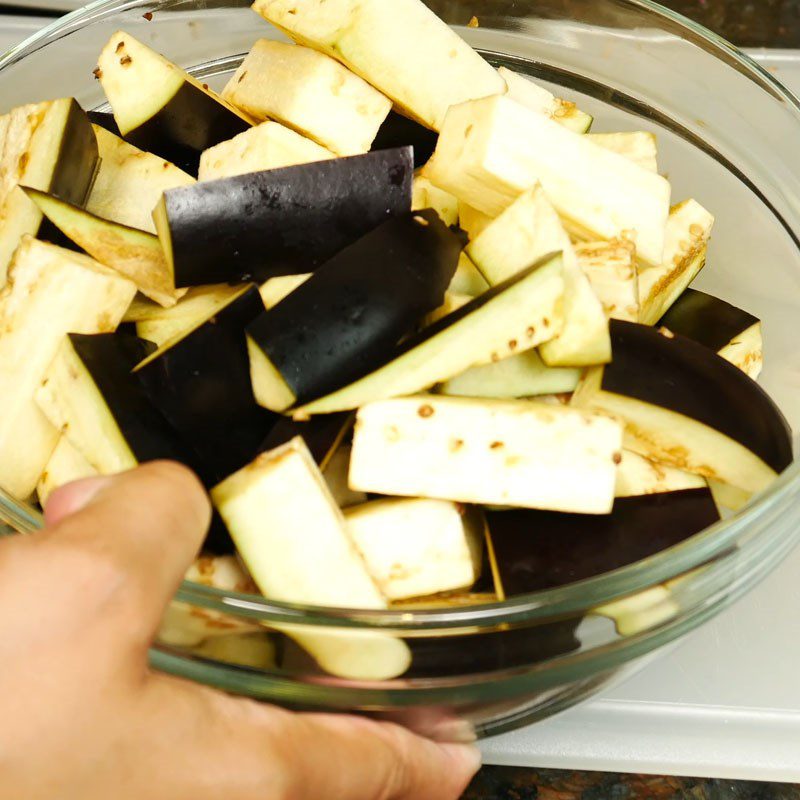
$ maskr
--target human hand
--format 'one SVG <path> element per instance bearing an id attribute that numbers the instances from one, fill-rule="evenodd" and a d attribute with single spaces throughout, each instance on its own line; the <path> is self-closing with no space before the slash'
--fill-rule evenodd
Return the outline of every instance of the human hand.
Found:
<path id="1" fill-rule="evenodd" d="M 166 606 L 199 548 L 210 518 L 209 502 L 195 478 L 184 468 L 162 461 L 119 476 L 87 479 L 57 491 L 48 502 L 44 532 L 0 542 L 0 742 L 0 800 L 303 800 L 455 800 L 478 768 L 478 751 L 468 746 L 435 744 L 394 725 L 340 715 L 293 713 L 151 671 L 146 656 Z"/>

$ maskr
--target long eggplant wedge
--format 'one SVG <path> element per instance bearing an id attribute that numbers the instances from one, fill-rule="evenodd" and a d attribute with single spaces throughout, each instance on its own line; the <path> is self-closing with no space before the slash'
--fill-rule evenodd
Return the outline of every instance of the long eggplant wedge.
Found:
<path id="1" fill-rule="evenodd" d="M 616 499 L 612 513 L 604 516 L 593 516 L 535 511 L 505 511 L 488 513 L 487 518 L 501 583 L 505 596 L 510 597 L 573 583 L 634 563 L 677 544 L 718 521 L 719 514 L 709 489 L 702 488 Z"/>
<path id="2" fill-rule="evenodd" d="M 97 141 L 100 163 L 96 178 L 86 202 L 86 210 L 100 217 L 155 234 L 155 226 L 152 219 L 152 211 L 166 190 L 195 183 L 195 179 L 175 165 L 154 154 L 143 151 L 95 123 L 93 127 Z"/>
<path id="3" fill-rule="evenodd" d="M 589 370 L 571 401 L 575 406 L 600 409 L 617 416 L 625 422 L 627 448 L 656 461 L 752 492 L 761 491 L 793 461 L 791 434 L 780 411 L 764 391 L 740 370 L 705 347 L 687 338 L 647 326 L 613 320 L 611 324 L 613 359 L 611 364 Z"/>
<path id="4" fill-rule="evenodd" d="M 763 365 L 761 324 L 760 320 L 747 312 L 708 294 L 687 288 L 657 324 L 673 332 L 690 338 L 711 349 L 746 373 L 750 378 L 757 379 Z"/>
<path id="5" fill-rule="evenodd" d="M 136 366 L 135 373 L 154 406 L 199 456 L 203 481 L 213 485 L 242 467 L 254 458 L 262 441 L 276 421 L 275 417 L 258 406 L 253 395 L 244 329 L 264 310 L 257 287 L 251 285 L 243 289 L 209 318 L 176 339 L 170 340 Z"/>
<path id="6" fill-rule="evenodd" d="M 242 280 L 264 281 L 276 275 L 309 272 L 392 216 L 410 211 L 413 170 L 409 147 L 231 177 L 167 191 L 153 213 L 158 234 L 178 287 Z"/>
<path id="7" fill-rule="evenodd" d="M 302 440 L 295 440 L 260 457 L 213 489 L 212 498 L 227 526 L 242 558 L 257 585 L 267 598 L 284 602 L 349 608 L 378 609 L 387 607 L 387 602 L 370 575 L 348 532 L 344 518 L 330 495 L 323 478 Z M 355 679 L 390 679 L 404 673 L 410 665 L 410 655 L 403 641 L 382 633 L 345 631 L 333 628 L 315 631 L 307 625 L 296 628 L 282 624 L 279 629 L 298 641 L 326 671 L 338 676 Z"/>
<path id="8" fill-rule="evenodd" d="M 392 357 L 401 338 L 411 332 L 424 315 L 440 305 L 454 273 L 461 248 L 460 240 L 441 222 L 434 211 L 427 209 L 391 219 L 333 258 L 291 294 L 247 328 L 254 391 L 260 404 L 278 413 L 300 402 L 315 399 L 369 373 Z"/>
<path id="9" fill-rule="evenodd" d="M 193 465 L 193 459 L 177 435 L 148 400 L 130 370 L 152 350 L 151 344 L 125 334 L 116 333 L 90 336 L 71 334 L 64 339 L 36 394 L 36 402 L 47 417 L 101 474 L 111 474 L 133 468 L 142 462 L 165 458 Z"/>
<path id="10" fill-rule="evenodd" d="M 313 47 L 339 60 L 390 98 L 404 114 L 438 131 L 449 107 L 470 99 L 505 92 L 505 82 L 488 63 L 431 10 L 418 0 L 334 0 L 256 0 L 253 9 L 299 43 Z"/>
<path id="11" fill-rule="evenodd" d="M 254 121 L 230 105 L 179 67 L 125 32 L 119 31 L 111 36 L 99 56 L 97 75 L 112 109 L 121 135 L 128 141 L 146 151 L 157 154 L 192 174 L 196 174 L 200 155 L 204 150 L 249 128 Z"/>
<path id="12" fill-rule="evenodd" d="M 297 409 L 295 415 L 300 417 L 357 408 L 368 402 L 419 392 L 460 374 L 472 366 L 490 363 L 532 348 L 556 336 L 563 324 L 563 303 L 564 281 L 561 255 L 547 257 L 486 292 L 404 342 L 398 354 L 388 363 L 350 385 Z"/>
<path id="13" fill-rule="evenodd" d="M 657 494 L 692 489 L 702 489 L 707 487 L 707 482 L 703 477 L 660 463 L 648 459 L 630 450 L 623 450 L 621 460 L 617 468 L 615 497 L 631 497 L 652 494 Z"/>
<path id="14" fill-rule="evenodd" d="M 84 255 L 25 237 L 16 252 L 9 271 L 10 281 L 0 294 L 0 365 L 0 451 L 6 455 L 0 462 L 0 485 L 19 499 L 25 498 L 32 493 L 58 441 L 58 430 L 48 425 L 34 404 L 34 394 L 65 335 L 72 331 L 87 333 L 114 331 L 137 292 L 134 284 Z"/>
<path id="15" fill-rule="evenodd" d="M 472 503 L 604 514 L 610 513 L 614 498 L 616 467 L 622 444 L 622 425 L 602 414 L 526 401 L 494 401 L 419 395 L 369 404 L 359 409 L 354 434 L 349 483 L 353 489 L 389 495 L 436 498 Z"/>
<path id="16" fill-rule="evenodd" d="M 174 306 L 186 290 L 176 290 L 158 239 L 155 235 L 102 218 L 56 197 L 24 186 L 24 191 L 36 204 L 49 220 L 67 237 L 100 263 L 112 269 L 133 282 L 142 293 L 164 307 Z"/>
<path id="17" fill-rule="evenodd" d="M 644 266 L 658 266 L 662 262 L 666 221 L 669 213 L 670 185 L 663 177 L 642 168 L 616 153 L 503 96 L 494 96 L 452 107 L 449 111 L 433 157 L 426 167 L 426 174 L 433 183 L 476 209 L 492 216 L 498 215 L 522 193 L 539 182 L 571 234 L 585 240 L 599 240 L 630 236 L 637 246 L 637 256 Z"/>
<path id="18" fill-rule="evenodd" d="M 83 204 L 91 187 L 98 165 L 98 148 L 89 118 L 73 98 L 63 98 L 58 100 L 18 107 L 0 118 L 0 166 L 3 170 L 0 185 L 0 285 L 4 284 L 8 266 L 14 252 L 24 234 L 38 236 L 42 222 L 42 212 L 17 186 L 21 183 L 46 192 L 54 193 L 67 201 Z"/>
<path id="19" fill-rule="evenodd" d="M 640 306 L 639 301 L 638 273 L 635 256 L 635 248 L 631 241 L 623 240 L 613 240 L 608 242 L 579 243 L 575 248 L 579 268 L 586 275 L 594 292 L 600 300 L 607 317 L 634 322 L 639 321 Z"/>
<path id="20" fill-rule="evenodd" d="M 268 39 L 260 39 L 255 43 L 222 92 L 226 100 L 257 120 L 274 119 L 284 124 L 342 157 L 368 152 L 378 131 L 391 109 L 391 101 L 361 78 L 348 70 L 333 58 L 309 48 Z"/>

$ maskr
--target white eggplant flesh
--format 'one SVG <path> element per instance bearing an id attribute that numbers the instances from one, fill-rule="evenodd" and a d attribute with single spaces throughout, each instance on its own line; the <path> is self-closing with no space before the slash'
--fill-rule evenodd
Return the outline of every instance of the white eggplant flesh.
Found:
<path id="1" fill-rule="evenodd" d="M 670 185 L 664 178 L 638 166 L 626 158 L 597 145 L 585 136 L 575 133 L 503 96 L 494 96 L 452 107 L 448 112 L 434 155 L 426 167 L 426 173 L 433 183 L 484 213 L 495 216 L 501 213 L 523 192 L 540 183 L 570 232 L 582 239 L 630 238 L 637 245 L 637 257 L 648 267 L 662 264 L 666 221 L 669 213 Z"/>
<path id="2" fill-rule="evenodd" d="M 281 168 L 335 158 L 333 152 L 295 131 L 277 122 L 268 120 L 206 150 L 201 155 L 198 176 L 199 181 L 204 181 Z"/>
<path id="3" fill-rule="evenodd" d="M 446 225 L 453 226 L 458 224 L 458 202 L 455 197 L 433 185 L 429 179 L 419 170 L 414 177 L 412 187 L 412 210 L 421 210 L 432 207 Z"/>
<path id="4" fill-rule="evenodd" d="M 336 58 L 386 95 L 408 116 L 435 130 L 439 130 L 449 107 L 467 100 L 505 92 L 505 82 L 490 65 L 429 8 L 417 0 L 304 0 L 256 0 L 253 9 L 297 42 L 311 46 Z"/>
<path id="5" fill-rule="evenodd" d="M 611 356 L 610 341 L 607 320 L 601 303 L 579 266 L 573 246 L 553 206 L 540 184 L 522 194 L 468 245 L 466 252 L 491 286 L 500 283 L 549 253 L 561 251 L 564 265 L 564 324 L 560 334 L 540 347 L 542 357 L 549 366 L 578 367 L 608 362 Z"/>
<path id="6" fill-rule="evenodd" d="M 657 141 L 655 135 L 649 132 L 639 131 L 629 132 L 587 134 L 588 138 L 594 143 L 609 150 L 625 157 L 642 168 L 653 173 L 658 173 L 657 150 Z"/>
<path id="7" fill-rule="evenodd" d="M 694 279 L 704 266 L 707 246 L 714 223 L 714 216 L 694 200 L 690 199 L 671 208 L 667 223 L 663 259 L 656 268 L 641 270 L 639 274 L 640 323 L 653 325 L 662 317 Z"/>
<path id="8" fill-rule="evenodd" d="M 486 214 L 459 200 L 458 202 L 459 214 L 459 225 L 464 232 L 467 233 L 469 239 L 471 240 L 478 236 L 489 224 L 492 221 L 493 217 Z"/>
<path id="9" fill-rule="evenodd" d="M 46 504 L 51 494 L 60 487 L 72 482 L 97 475 L 97 471 L 81 452 L 74 447 L 66 437 L 62 435 L 37 485 L 37 497 L 43 508 Z"/>
<path id="10" fill-rule="evenodd" d="M 355 427 L 349 485 L 363 491 L 392 495 L 436 498 L 471 503 L 544 509 L 591 514 L 609 514 L 613 504 L 617 462 L 622 445 L 622 425 L 605 415 L 528 401 L 482 400 L 436 396 L 417 396 L 368 404 L 359 410 Z"/>
<path id="11" fill-rule="evenodd" d="M 263 283 L 260 288 L 260 293 L 266 310 L 271 309 L 304 283 L 311 277 L 312 273 L 304 273 L 304 274 L 280 276 L 270 279 Z"/>
<path id="12" fill-rule="evenodd" d="M 423 321 L 423 326 L 431 325 L 448 316 L 473 300 L 473 296 L 466 294 L 460 294 L 449 291 L 447 291 L 442 305 L 427 315 Z"/>
<path id="13" fill-rule="evenodd" d="M 702 477 L 659 462 L 652 461 L 630 450 L 623 450 L 621 460 L 617 468 L 615 497 L 628 497 L 705 488 L 708 482 Z"/>
<path id="14" fill-rule="evenodd" d="M 631 242 L 624 240 L 614 240 L 610 242 L 579 243 L 575 248 L 579 267 L 591 284 L 592 288 L 602 304 L 604 312 L 609 319 L 617 319 L 635 322 L 639 321 L 639 297 L 638 274 L 635 256 L 635 247 Z"/>
<path id="15" fill-rule="evenodd" d="M 668 586 L 659 585 L 595 608 L 590 613 L 608 618 L 613 622 L 620 636 L 630 637 L 649 630 L 677 616 L 681 608 L 674 599 Z"/>
<path id="16" fill-rule="evenodd" d="M 758 379 L 763 367 L 763 351 L 762 326 L 759 322 L 744 331 L 718 352 L 720 356 L 736 366 L 754 380 Z"/>
<path id="17" fill-rule="evenodd" d="M 348 533 L 344 517 L 331 496 L 323 477 L 303 441 L 298 437 L 282 447 L 264 454 L 212 490 L 212 497 L 254 581 L 267 598 L 285 602 L 322 606 L 368 609 L 386 608 L 387 602 L 368 572 L 363 560 Z M 329 672 L 342 677 L 355 678 L 389 679 L 405 672 L 410 663 L 410 654 L 405 643 L 387 634 L 346 632 L 330 629 L 316 633 L 281 627 L 294 638 Z"/>
<path id="18" fill-rule="evenodd" d="M 340 156 L 355 155 L 368 152 L 377 133 L 392 107 L 391 101 L 361 78 L 329 56 L 306 47 L 262 38 L 256 42 L 222 92 L 222 97 L 257 120 L 275 119 Z"/>
<path id="19" fill-rule="evenodd" d="M 422 499 L 378 500 L 348 509 L 345 514 L 349 533 L 363 557 L 369 572 L 387 599 L 395 601 L 470 588 L 480 575 L 484 531 L 482 516 L 452 502 Z"/>
<path id="20" fill-rule="evenodd" d="M 329 459 L 323 470 L 323 475 L 329 490 L 337 505 L 343 509 L 368 502 L 367 494 L 350 489 L 348 480 L 352 448 L 348 443 L 337 448 Z"/>
<path id="21" fill-rule="evenodd" d="M 0 366 L 0 451 L 6 455 L 0 461 L 0 485 L 16 497 L 27 498 L 34 490 L 57 444 L 58 434 L 46 425 L 34 403 L 34 395 L 67 332 L 90 333 L 114 331 L 137 292 L 135 285 L 86 256 L 25 237 L 14 255 L 9 274 L 9 282 L 0 294 Z"/>
<path id="22" fill-rule="evenodd" d="M 458 295 L 469 295 L 473 297 L 480 295 L 488 289 L 489 285 L 486 280 L 474 264 L 463 251 L 460 256 L 454 276 L 448 288 L 448 292 Z"/>
<path id="23" fill-rule="evenodd" d="M 193 655 L 213 661 L 261 670 L 272 669 L 276 666 L 276 648 L 273 639 L 266 633 L 242 633 L 211 637 L 192 649 Z"/>

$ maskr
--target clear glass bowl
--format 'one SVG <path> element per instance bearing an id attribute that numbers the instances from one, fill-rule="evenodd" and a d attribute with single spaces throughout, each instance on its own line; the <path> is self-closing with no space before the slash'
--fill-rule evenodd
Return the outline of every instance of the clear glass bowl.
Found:
<path id="1" fill-rule="evenodd" d="M 561 710 L 588 696 L 717 613 L 759 582 L 787 553 L 798 538 L 799 465 L 794 465 L 765 493 L 744 510 L 674 548 L 623 569 L 576 584 L 488 606 L 427 611 L 362 611 L 311 609 L 268 602 L 257 596 L 221 592 L 186 582 L 179 591 L 167 627 L 151 652 L 154 667 L 234 692 L 298 708 L 358 711 L 394 719 L 440 739 L 458 739 L 504 731 Z M 800 352 L 795 331 L 800 307 L 800 172 L 795 148 L 800 136 L 800 104 L 763 69 L 723 40 L 674 13 L 642 0 L 488 0 L 474 5 L 455 0 L 432 0 L 430 6 L 492 60 L 537 76 L 596 116 L 596 131 L 645 128 L 659 133 L 661 165 L 673 184 L 675 202 L 693 195 L 718 216 L 707 265 L 697 284 L 759 315 L 764 322 L 766 365 L 762 381 L 796 429 L 800 416 Z M 72 94 L 87 108 L 101 107 L 105 99 L 91 72 L 101 46 L 116 29 L 124 28 L 219 89 L 256 38 L 277 34 L 242 3 L 199 0 L 105 0 L 68 15 L 0 58 L 0 95 L 3 107 Z M 325 639 L 341 667 L 351 653 L 376 653 L 392 639 L 404 640 L 413 656 L 410 672 L 383 680 L 326 675 L 293 641 L 304 636 Z M 16 531 L 31 531 L 42 523 L 36 510 L 7 497 L 0 499 L 0 514 Z M 247 658 L 230 648 L 244 633 L 250 646 Z M 467 26 L 474 8 L 480 8 L 480 28 Z M 216 635 L 202 645 L 210 625 Z"/>

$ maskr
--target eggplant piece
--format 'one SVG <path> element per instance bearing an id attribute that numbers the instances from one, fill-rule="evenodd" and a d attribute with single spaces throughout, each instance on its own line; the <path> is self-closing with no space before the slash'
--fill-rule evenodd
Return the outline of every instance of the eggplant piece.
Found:
<path id="1" fill-rule="evenodd" d="M 543 114 L 568 129 L 579 134 L 587 134 L 593 122 L 593 117 L 577 108 L 576 104 L 557 97 L 530 78 L 501 66 L 498 70 L 506 85 L 505 96 L 533 111 Z"/>
<path id="2" fill-rule="evenodd" d="M 578 367 L 607 362 L 611 355 L 607 320 L 601 303 L 578 263 L 575 252 L 555 210 L 541 186 L 537 185 L 522 194 L 468 245 L 466 252 L 491 286 L 500 283 L 549 253 L 562 251 L 565 284 L 563 303 L 564 324 L 560 334 L 541 346 L 540 353 L 545 363 L 550 366 Z"/>
<path id="3" fill-rule="evenodd" d="M 575 246 L 575 251 L 579 267 L 589 281 L 594 292 L 601 302 L 606 316 L 610 319 L 617 319 L 635 322 L 639 320 L 639 298 L 638 273 L 635 257 L 635 246 L 628 240 L 613 240 L 609 242 L 582 243 Z"/>
<path id="4" fill-rule="evenodd" d="M 570 584 L 634 563 L 677 544 L 718 521 L 719 515 L 711 493 L 704 488 L 616 499 L 612 514 L 593 516 L 537 511 L 512 511 L 490 512 L 487 516 L 502 585 L 506 598 Z"/>
<path id="5" fill-rule="evenodd" d="M 590 369 L 573 397 L 573 406 L 601 409 L 625 421 L 625 447 L 656 461 L 752 492 L 763 490 L 793 459 L 791 433 L 781 412 L 765 392 L 738 369 L 702 345 L 682 336 L 662 333 L 652 327 L 614 320 L 611 324 L 613 359 L 610 365 Z"/>
<path id="6" fill-rule="evenodd" d="M 209 318 L 176 339 L 172 339 L 136 365 L 135 374 L 153 405 L 199 457 L 201 476 L 206 484 L 215 484 L 251 461 L 259 451 L 259 446 L 277 419 L 259 407 L 253 397 L 244 329 L 264 310 L 258 288 L 252 285 L 243 289 Z"/>
<path id="7" fill-rule="evenodd" d="M 133 468 L 143 462 L 159 459 L 170 459 L 192 466 L 194 460 L 177 435 L 148 400 L 131 370 L 154 349 L 151 343 L 121 334 L 76 335 L 71 333 L 63 341 L 36 394 L 36 402 L 47 417 L 101 474 L 111 474 Z"/>
<path id="8" fill-rule="evenodd" d="M 323 475 L 329 490 L 337 505 L 342 509 L 368 502 L 368 497 L 365 493 L 352 490 L 349 486 L 349 472 L 352 449 L 350 444 L 341 444 L 329 457 L 323 470 Z"/>
<path id="9" fill-rule="evenodd" d="M 435 498 L 471 503 L 571 511 L 592 514 L 609 514 L 613 505 L 616 467 L 622 445 L 622 425 L 603 414 L 540 404 L 530 401 L 484 400 L 423 395 L 372 403 L 359 409 L 355 426 L 349 483 L 353 489 L 389 495 Z"/>
<path id="10" fill-rule="evenodd" d="M 275 668 L 277 657 L 275 639 L 266 633 L 247 633 L 213 637 L 203 642 L 192 649 L 192 656 L 219 663 L 236 665 L 262 671 Z"/>
<path id="11" fill-rule="evenodd" d="M 623 157 L 595 144 L 590 140 L 503 96 L 494 96 L 453 107 L 449 110 L 433 157 L 426 167 L 426 174 L 434 184 L 486 214 L 497 216 L 525 191 L 540 183 L 570 233 L 582 239 L 612 239 L 629 235 L 636 245 L 638 258 L 644 266 L 660 266 L 664 249 L 665 226 L 669 212 L 670 185 L 663 177 L 645 170 Z"/>
<path id="12" fill-rule="evenodd" d="M 320 416 L 304 422 L 299 422 L 287 417 L 279 418 L 259 448 L 259 453 L 273 450 L 299 437 L 304 441 L 315 462 L 324 473 L 331 459 L 351 430 L 355 417 L 347 411 L 339 414 Z"/>
<path id="13" fill-rule="evenodd" d="M 422 210 L 431 208 L 435 210 L 444 224 L 450 226 L 455 226 L 458 222 L 458 202 L 456 198 L 434 186 L 423 173 L 417 171 L 414 176 L 412 188 L 412 210 Z"/>
<path id="14" fill-rule="evenodd" d="M 112 112 L 92 110 L 86 112 L 89 119 L 93 126 L 98 127 L 109 133 L 113 134 L 116 137 L 121 138 L 121 133 Z"/>
<path id="15" fill-rule="evenodd" d="M 200 181 L 211 180 L 331 159 L 336 157 L 334 153 L 302 135 L 274 121 L 265 121 L 203 152 L 200 161 L 198 176 Z"/>
<path id="16" fill-rule="evenodd" d="M 460 200 L 458 200 L 459 218 L 459 226 L 467 235 L 469 240 L 476 238 L 491 222 L 494 218 L 476 209 Z"/>
<path id="17" fill-rule="evenodd" d="M 152 233 L 156 230 L 152 218 L 152 210 L 160 199 L 163 192 L 169 189 L 193 184 L 196 179 L 173 164 L 156 155 L 143 151 L 98 125 L 94 125 L 100 163 L 96 178 L 86 202 L 86 210 L 95 215 L 125 225 Z"/>
<path id="18" fill-rule="evenodd" d="M 437 388 L 437 392 L 445 395 L 484 398 L 520 398 L 574 391 L 581 379 L 581 370 L 572 368 L 547 367 L 535 349 L 516 355 L 512 355 L 497 362 L 474 367 L 443 383 Z"/>
<path id="19" fill-rule="evenodd" d="M 260 286 L 260 292 L 265 309 L 270 310 L 303 284 L 311 277 L 312 273 L 303 274 L 280 276 L 270 279 Z"/>
<path id="20" fill-rule="evenodd" d="M 689 199 L 671 208 L 666 228 L 664 253 L 661 264 L 657 268 L 642 270 L 639 275 L 640 323 L 652 325 L 657 322 L 691 283 L 705 264 L 707 247 L 715 217 L 694 200 Z"/>
<path id="21" fill-rule="evenodd" d="M 486 280 L 468 256 L 462 252 L 456 270 L 455 274 L 448 289 L 449 292 L 458 295 L 469 295 L 473 297 L 477 296 L 489 289 L 489 285 Z"/>
<path id="22" fill-rule="evenodd" d="M 212 498 L 227 526 L 243 560 L 257 585 L 267 598 L 283 602 L 361 609 L 383 609 L 388 605 L 367 571 L 364 563 L 347 532 L 345 520 L 329 493 L 321 474 L 303 441 L 298 438 L 264 455 L 211 490 Z M 279 629 L 295 639 L 330 673 L 345 678 L 383 680 L 397 677 L 408 669 L 411 657 L 404 642 L 386 633 L 346 632 L 333 628 L 313 632 L 283 625 Z"/>
<path id="23" fill-rule="evenodd" d="M 414 168 L 422 167 L 431 157 L 435 149 L 438 136 L 436 132 L 405 116 L 394 111 L 390 111 L 380 128 L 372 144 L 372 150 L 379 150 L 412 145 L 414 156 Z"/>
<path id="24" fill-rule="evenodd" d="M 404 342 L 393 360 L 352 384 L 297 409 L 295 417 L 353 409 L 372 401 L 419 392 L 462 373 L 471 366 L 494 362 L 513 354 L 531 349 L 557 334 L 563 323 L 562 299 L 564 284 L 561 255 L 548 257 L 493 288 Z"/>
<path id="25" fill-rule="evenodd" d="M 50 496 L 54 491 L 70 482 L 97 475 L 97 471 L 82 454 L 70 442 L 65 436 L 61 436 L 55 449 L 48 462 L 46 467 L 39 480 L 36 490 L 40 505 L 44 508 Z"/>
<path id="26" fill-rule="evenodd" d="M 636 131 L 630 132 L 586 134 L 593 143 L 625 157 L 642 168 L 653 173 L 658 173 L 657 152 L 657 142 L 656 137 L 652 132 Z"/>
<path id="27" fill-rule="evenodd" d="M 3 366 L 0 378 L 0 485 L 18 499 L 25 499 L 33 492 L 58 442 L 59 432 L 49 425 L 34 403 L 34 394 L 65 335 L 71 331 L 94 333 L 115 330 L 137 291 L 132 283 L 87 257 L 25 236 L 14 256 L 9 272 L 10 280 L 0 298 L 0 362 Z"/>
<path id="28" fill-rule="evenodd" d="M 255 43 L 221 93 L 226 100 L 259 121 L 271 118 L 288 126 L 340 156 L 355 155 L 368 152 L 377 133 L 392 108 L 392 102 L 372 86 L 329 56 L 309 48 L 268 39 L 260 39 Z"/>
<path id="29" fill-rule="evenodd" d="M 3 177 L 0 187 L 0 286 L 5 282 L 8 265 L 22 237 L 27 234 L 52 239 L 55 230 L 43 223 L 41 210 L 18 188 L 20 183 L 55 194 L 69 202 L 83 204 L 94 180 L 98 164 L 98 149 L 92 127 L 85 113 L 73 98 L 62 99 L 18 107 L 0 118 L 0 165 Z"/>
<path id="30" fill-rule="evenodd" d="M 459 239 L 443 225 L 434 211 L 428 210 L 392 218 L 334 257 L 278 305 L 263 314 L 247 328 L 253 386 L 259 403 L 272 411 L 283 411 L 296 403 L 322 396 L 368 373 L 391 357 L 400 339 L 415 327 L 425 314 L 439 305 L 454 274 L 461 247 Z"/>
<path id="31" fill-rule="evenodd" d="M 678 615 L 682 610 L 672 597 L 669 585 L 659 585 L 594 608 L 590 615 L 603 616 L 613 621 L 618 634 L 622 636 L 632 636 L 655 627 Z"/>
<path id="32" fill-rule="evenodd" d="M 467 589 L 475 583 L 480 573 L 484 531 L 483 515 L 475 509 L 469 510 L 447 501 L 418 499 L 384 499 L 349 508 L 345 513 L 348 532 L 364 560 L 368 571 L 385 597 L 391 602 L 443 592 Z"/>
<path id="33" fill-rule="evenodd" d="M 700 476 L 650 460 L 630 450 L 623 450 L 621 460 L 617 468 L 616 486 L 615 493 L 616 497 L 631 497 L 652 494 L 656 494 L 693 489 L 702 489 L 708 486 L 707 481 Z"/>
<path id="34" fill-rule="evenodd" d="M 236 109 L 175 64 L 126 33 L 119 31 L 112 35 L 99 56 L 97 75 L 111 107 L 121 135 L 133 145 L 168 160 L 191 174 L 196 174 L 200 155 L 203 151 L 248 129 L 255 121 Z"/>
<path id="35" fill-rule="evenodd" d="M 96 260 L 132 281 L 140 292 L 164 307 L 174 306 L 185 290 L 176 290 L 158 239 L 155 235 L 98 217 L 83 209 L 53 196 L 28 187 L 21 187 L 53 224 L 66 236 Z"/>
<path id="36" fill-rule="evenodd" d="M 383 0 L 256 0 L 253 9 L 297 42 L 312 47 L 337 59 L 393 100 L 400 111 L 434 130 L 439 130 L 448 108 L 468 100 L 506 91 L 504 81 L 489 64 L 430 9 L 418 0 L 394 0 L 390 5 Z"/>
<path id="37" fill-rule="evenodd" d="M 307 164 L 217 180 L 166 191 L 152 215 L 177 287 L 241 280 L 263 281 L 277 275 L 309 272 L 393 216 L 411 211 L 412 157 L 408 148 Z"/>
<path id="38" fill-rule="evenodd" d="M 707 347 L 743 371 L 755 381 L 763 367 L 761 321 L 753 315 L 711 295 L 690 288 L 685 290 L 657 324 L 673 332 L 689 338 Z"/>
<path id="39" fill-rule="evenodd" d="M 473 300 L 473 296 L 466 294 L 456 294 L 447 290 L 442 305 L 427 314 L 422 323 L 422 327 L 426 327 L 434 324 L 444 318 L 455 312 Z"/>

